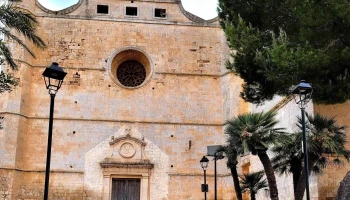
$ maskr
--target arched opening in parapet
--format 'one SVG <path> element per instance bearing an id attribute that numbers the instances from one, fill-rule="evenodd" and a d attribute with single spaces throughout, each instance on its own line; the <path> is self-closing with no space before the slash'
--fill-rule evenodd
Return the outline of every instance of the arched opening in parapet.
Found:
<path id="1" fill-rule="evenodd" d="M 217 15 L 218 0 L 181 0 L 182 5 L 185 10 L 203 19 L 208 20 L 215 18 L 218 14 Z"/>
<path id="2" fill-rule="evenodd" d="M 80 0 L 63 0 L 65 1 L 59 0 L 39 0 L 37 1 L 41 4 L 40 5 L 49 10 L 54 11 L 58 11 L 63 10 L 79 3 Z"/>

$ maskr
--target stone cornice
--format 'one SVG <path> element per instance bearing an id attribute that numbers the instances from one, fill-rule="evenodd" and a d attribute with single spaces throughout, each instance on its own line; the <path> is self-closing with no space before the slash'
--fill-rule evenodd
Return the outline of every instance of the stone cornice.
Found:
<path id="1" fill-rule="evenodd" d="M 153 72 L 156 74 L 164 75 L 183 76 L 194 76 L 211 77 L 218 78 L 223 77 L 232 73 L 233 72 L 227 71 L 220 74 L 215 74 L 203 73 L 199 74 L 193 73 L 175 72 Z M 83 71 L 87 70 L 96 71 L 106 71 L 106 69 L 104 68 L 90 68 L 84 67 L 80 68 L 72 67 L 68 67 L 60 66 L 64 69 L 74 70 Z M 37 68 L 45 68 L 49 66 L 37 65 L 33 65 L 25 61 L 19 59 L 15 59 L 16 61 L 21 62 L 25 64 L 30 67 Z"/>
<path id="2" fill-rule="evenodd" d="M 57 121 L 61 120 L 62 121 L 76 121 L 97 122 L 103 122 L 124 123 L 130 123 L 151 124 L 162 124 L 167 125 L 194 126 L 223 126 L 226 124 L 222 123 L 206 123 L 186 122 L 177 122 L 159 121 L 133 120 L 135 121 L 129 120 L 108 119 L 100 119 L 96 118 L 92 119 L 76 118 L 68 117 L 55 117 L 54 120 Z M 21 113 L 9 112 L 0 112 L 0 115 L 14 115 L 23 117 L 28 119 L 47 120 L 49 119 L 49 117 L 31 116 L 26 115 Z"/>
<path id="3" fill-rule="evenodd" d="M 105 162 L 100 163 L 100 164 L 102 168 L 137 168 L 152 169 L 154 166 L 154 164 L 148 163 L 138 162 L 140 163 L 130 163 L 114 162 L 110 162 L 112 163 L 106 162 Z"/>
<path id="4" fill-rule="evenodd" d="M 11 170 L 21 172 L 35 172 L 44 173 L 46 172 L 45 169 L 34 169 L 36 170 L 32 169 L 27 169 L 7 167 L 0 167 L 0 170 Z M 84 174 L 84 171 L 76 170 L 58 170 L 52 169 L 54 170 L 50 170 L 50 173 L 75 173 Z"/>

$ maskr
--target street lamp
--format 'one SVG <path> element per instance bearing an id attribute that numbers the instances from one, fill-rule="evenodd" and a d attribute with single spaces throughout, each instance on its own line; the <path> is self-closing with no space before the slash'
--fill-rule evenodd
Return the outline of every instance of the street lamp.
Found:
<path id="1" fill-rule="evenodd" d="M 214 200 L 217 200 L 217 168 L 216 161 L 220 159 L 222 159 L 225 157 L 222 154 L 217 152 L 218 149 L 221 148 L 221 145 L 214 145 L 210 146 L 207 146 L 207 155 L 209 156 L 213 156 L 214 158 Z"/>
<path id="2" fill-rule="evenodd" d="M 313 90 L 311 85 L 303 80 L 293 89 L 292 93 L 296 102 L 299 106 L 301 110 L 302 120 L 303 143 L 304 161 L 305 180 L 306 182 L 306 194 L 307 200 L 310 200 L 309 181 L 308 160 L 307 141 L 306 137 L 305 116 L 305 107 L 306 105 L 311 99 L 312 92 Z"/>
<path id="3" fill-rule="evenodd" d="M 208 166 L 209 161 L 204 155 L 200 161 L 201 167 L 203 168 L 204 172 L 204 184 L 202 184 L 202 192 L 204 192 L 204 195 L 205 199 L 203 200 L 207 200 L 206 192 L 207 193 L 208 191 L 208 185 L 206 183 L 206 169 Z"/>
<path id="4" fill-rule="evenodd" d="M 51 66 L 45 69 L 45 70 L 42 75 L 43 75 L 46 87 L 47 88 L 51 98 L 50 105 L 50 114 L 49 123 L 48 138 L 47 157 L 46 162 L 45 183 L 44 200 L 48 200 L 49 179 L 50 171 L 51 150 L 52 140 L 53 115 L 54 109 L 54 99 L 56 94 L 60 88 L 63 82 L 63 80 L 67 73 L 65 73 L 62 69 L 58 64 L 58 63 L 53 62 Z"/>

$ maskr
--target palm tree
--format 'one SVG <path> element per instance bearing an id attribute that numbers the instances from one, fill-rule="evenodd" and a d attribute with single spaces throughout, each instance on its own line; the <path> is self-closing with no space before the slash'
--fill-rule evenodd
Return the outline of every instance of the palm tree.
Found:
<path id="1" fill-rule="evenodd" d="M 240 176 L 241 179 L 240 184 L 241 182 L 241 187 L 243 192 L 249 191 L 250 192 L 251 200 L 256 200 L 256 197 L 255 197 L 258 191 L 259 190 L 267 187 L 267 183 L 266 179 L 262 179 L 264 175 L 264 172 L 262 171 L 258 171 L 260 172 L 249 173 L 251 174 L 245 174 L 242 176 Z"/>
<path id="2" fill-rule="evenodd" d="M 278 122 L 275 118 L 276 114 L 275 112 L 269 112 L 265 113 L 261 112 L 262 113 L 251 113 L 240 115 L 228 121 L 226 126 L 225 133 L 229 135 L 228 139 L 229 143 L 235 146 L 239 146 L 241 148 L 250 152 L 254 155 L 258 156 L 264 168 L 266 174 L 270 192 L 270 198 L 273 200 L 278 200 L 278 191 L 273 167 L 270 159 L 267 154 L 267 151 L 271 145 L 276 143 L 283 138 L 283 128 L 275 128 Z"/>
<path id="3" fill-rule="evenodd" d="M 280 144 L 273 147 L 272 150 L 274 152 L 275 156 L 272 160 L 273 166 L 275 170 L 281 174 L 285 174 L 292 173 L 293 175 L 293 190 L 295 191 L 303 168 L 302 161 L 303 161 L 303 157 L 301 153 L 301 139 L 297 133 L 295 134 L 290 135 L 290 140 Z"/>
<path id="4" fill-rule="evenodd" d="M 234 186 L 237 200 L 242 200 L 242 193 L 241 188 L 239 184 L 239 178 L 237 170 L 237 166 L 238 162 L 237 160 L 238 152 L 236 147 L 230 144 L 226 146 L 222 146 L 216 150 L 218 151 L 216 152 L 221 152 L 225 154 L 227 158 L 227 167 L 230 169 L 232 178 L 233 178 Z"/>
<path id="5" fill-rule="evenodd" d="M 38 22 L 33 15 L 26 11 L 12 4 L 2 4 L 0 7 L 0 23 L 4 26 L 0 26 L 0 34 L 2 34 L 6 37 L 12 40 L 21 46 L 34 57 L 36 56 L 21 39 L 10 30 L 15 30 L 21 35 L 28 39 L 35 45 L 40 48 L 44 48 L 47 46 L 44 42 L 40 37 L 35 34 L 35 30 L 38 24 Z M 19 68 L 18 67 L 13 58 L 11 52 L 7 46 L 6 42 L 0 39 L 0 52 L 1 56 L 5 59 L 11 68 L 15 70 Z M 12 2 L 18 2 L 22 0 L 12 0 Z"/>
<path id="6" fill-rule="evenodd" d="M 346 127 L 337 125 L 334 117 L 327 117 L 316 114 L 313 116 L 307 115 L 308 122 L 306 123 L 306 127 L 308 134 L 308 153 L 309 173 L 313 167 L 318 166 L 322 169 L 326 167 L 330 163 L 340 164 L 344 162 L 340 158 L 345 158 L 348 162 L 350 153 L 345 147 L 346 139 L 345 131 Z M 302 200 L 304 195 L 305 189 L 305 178 L 306 172 L 302 170 L 295 193 L 295 200 Z M 301 121 L 299 118 L 299 127 L 301 127 Z"/>
<path id="7" fill-rule="evenodd" d="M 298 132 L 290 135 L 290 140 L 281 143 L 273 147 L 272 151 L 273 151 L 275 156 L 272 160 L 273 166 L 275 170 L 281 174 L 292 174 L 293 182 L 294 199 L 296 195 L 295 193 L 298 183 L 300 177 L 303 169 L 303 162 L 302 145 L 301 147 L 302 139 L 302 132 Z M 319 160 L 311 169 L 314 174 L 318 174 L 322 173 L 322 168 L 324 167 L 323 160 Z"/>

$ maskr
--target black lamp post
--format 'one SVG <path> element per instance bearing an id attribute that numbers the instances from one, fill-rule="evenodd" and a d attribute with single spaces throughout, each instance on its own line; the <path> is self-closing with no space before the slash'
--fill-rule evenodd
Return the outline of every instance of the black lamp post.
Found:
<path id="1" fill-rule="evenodd" d="M 214 200 L 217 200 L 217 164 L 217 160 L 222 159 L 225 157 L 220 153 L 217 152 L 218 149 L 221 148 L 221 145 L 213 145 L 211 146 L 207 146 L 207 155 L 209 156 L 213 156 L 214 158 Z"/>
<path id="2" fill-rule="evenodd" d="M 204 194 L 205 200 L 207 200 L 207 198 L 206 194 L 208 191 L 208 185 L 206 183 L 206 168 L 208 167 L 208 163 L 209 161 L 204 155 L 200 161 L 201 167 L 203 168 L 204 172 L 204 184 L 202 184 L 202 192 L 204 192 Z"/>
<path id="3" fill-rule="evenodd" d="M 48 138 L 47 157 L 46 164 L 45 181 L 44 200 L 48 200 L 49 183 L 50 167 L 51 154 L 52 136 L 53 119 L 54 105 L 54 99 L 56 94 L 60 88 L 63 82 L 63 80 L 67 73 L 66 74 L 58 64 L 54 62 L 50 67 L 46 68 L 42 75 L 43 75 L 46 87 L 51 97 L 50 106 L 50 114 L 49 123 Z"/>
<path id="4" fill-rule="evenodd" d="M 309 181 L 308 157 L 307 144 L 306 132 L 305 121 L 305 107 L 307 103 L 311 100 L 312 90 L 312 86 L 308 83 L 302 80 L 295 88 L 292 92 L 293 95 L 294 93 L 294 98 L 296 102 L 299 106 L 301 110 L 302 120 L 303 141 L 304 162 L 305 179 L 306 183 L 306 194 L 307 200 L 310 200 Z"/>

